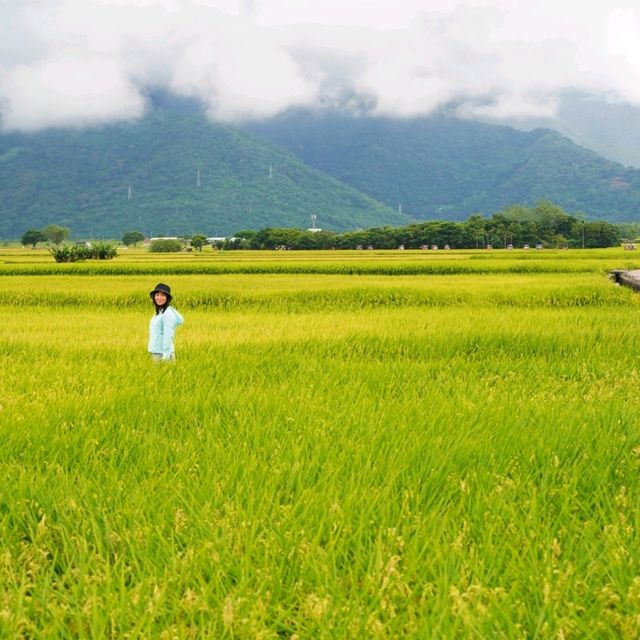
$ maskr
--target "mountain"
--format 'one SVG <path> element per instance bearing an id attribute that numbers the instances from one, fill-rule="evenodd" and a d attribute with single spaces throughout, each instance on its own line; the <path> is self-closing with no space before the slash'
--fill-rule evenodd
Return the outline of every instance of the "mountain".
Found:
<path id="1" fill-rule="evenodd" d="M 636 223 L 640 212 L 640 171 L 606 159 L 549 129 L 524 130 L 459 119 L 443 114 L 427 118 L 398 120 L 293 111 L 272 119 L 237 127 L 208 122 L 198 105 L 186 106 L 166 100 L 156 102 L 147 116 L 140 121 L 88 130 L 51 130 L 36 134 L 0 134 L 0 237 L 17 238 L 27 229 L 54 223 L 69 227 L 75 237 L 118 237 L 126 230 L 137 229 L 148 235 L 176 235 L 187 234 L 228 235 L 240 230 L 280 226 L 306 228 L 315 213 L 318 227 L 338 231 L 387 225 L 400 226 L 427 219 L 462 220 L 475 213 L 490 215 L 513 204 L 534 205 L 541 199 L 553 201 L 570 213 L 583 213 L 587 218 Z"/>
<path id="2" fill-rule="evenodd" d="M 475 213 L 491 214 L 515 203 L 531 205 L 542 199 L 550 200 L 571 213 L 584 213 L 586 217 L 617 222 L 637 221 L 640 210 L 640 171 L 603 158 L 549 129 L 524 131 L 509 127 L 458 119 L 445 115 L 402 120 L 345 116 L 334 114 L 292 111 L 270 120 L 248 123 L 245 130 L 286 148 L 310 166 L 320 170 L 386 204 L 420 219 L 440 218 L 458 220 Z"/>
<path id="3" fill-rule="evenodd" d="M 113 125 L 93 130 L 52 130 L 34 134 L 0 134 L 0 238 L 18 238 L 27 228 L 40 228 L 50 223 L 68 226 L 75 237 L 118 237 L 126 230 L 137 229 L 149 235 L 173 235 L 199 233 L 225 236 L 241 229 L 272 226 L 309 227 L 311 214 L 317 214 L 317 226 L 338 231 L 382 225 L 406 225 L 414 220 L 305 164 L 283 149 L 237 128 L 211 123 L 198 111 L 157 106 L 142 121 Z"/>
<path id="4" fill-rule="evenodd" d="M 628 103 L 610 102 L 577 92 L 568 92 L 561 96 L 556 114 L 552 117 L 508 120 L 500 122 L 518 129 L 528 131 L 538 128 L 549 128 L 569 138 L 576 143 L 593 151 L 605 158 L 629 166 L 640 168 L 640 107 Z M 492 124 L 499 124 L 493 120 L 486 120 Z"/>

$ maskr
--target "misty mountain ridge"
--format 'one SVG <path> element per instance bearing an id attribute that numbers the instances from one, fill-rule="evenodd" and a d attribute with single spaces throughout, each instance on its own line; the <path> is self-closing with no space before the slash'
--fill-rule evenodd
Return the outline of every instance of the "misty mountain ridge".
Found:
<path id="1" fill-rule="evenodd" d="M 576 91 L 568 91 L 560 95 L 557 112 L 552 117 L 505 119 L 501 120 L 489 119 L 479 120 L 486 123 L 511 126 L 517 129 L 528 131 L 539 128 L 551 129 L 569 138 L 577 144 L 593 151 L 604 158 L 636 168 L 640 167 L 640 107 L 628 103 L 612 102 Z"/>
<path id="2" fill-rule="evenodd" d="M 550 129 L 520 130 L 510 127 L 459 119 L 445 114 L 413 119 L 357 118 L 334 113 L 316 113 L 300 110 L 291 111 L 276 118 L 245 125 L 251 132 L 286 148 L 308 164 L 392 207 L 401 206 L 402 211 L 420 219 L 463 219 L 474 213 L 489 215 L 513 204 L 532 205 L 542 199 L 553 201 L 568 211 L 583 213 L 586 217 L 618 222 L 635 221 L 640 210 L 640 171 L 603 158 Z"/>
<path id="3" fill-rule="evenodd" d="M 544 198 L 572 213 L 583 213 L 588 218 L 612 221 L 636 221 L 640 205 L 640 171 L 605 159 L 547 128 L 524 131 L 511 127 L 463 120 L 444 114 L 404 120 L 348 116 L 328 112 L 291 111 L 272 119 L 235 126 L 210 123 L 195 102 L 153 98 L 154 106 L 143 120 L 87 130 L 50 130 L 35 134 L 0 134 L 0 237 L 18 237 L 24 230 L 55 223 L 70 227 L 75 236 L 119 237 L 125 230 L 138 229 L 148 235 L 175 235 L 201 232 L 211 235 L 229 235 L 239 230 L 281 226 L 307 228 L 314 213 L 319 227 L 337 231 L 387 225 L 400 226 L 427 219 L 461 220 L 477 212 L 488 216 L 513 204 L 532 205 Z"/>

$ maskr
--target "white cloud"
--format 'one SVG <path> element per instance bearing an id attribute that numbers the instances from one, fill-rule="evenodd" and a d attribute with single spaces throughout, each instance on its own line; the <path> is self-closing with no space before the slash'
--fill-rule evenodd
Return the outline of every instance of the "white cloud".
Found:
<path id="1" fill-rule="evenodd" d="M 559 102 L 555 97 L 542 97 L 534 98 L 513 94 L 498 95 L 484 101 L 467 101 L 461 104 L 456 110 L 458 116 L 471 119 L 478 118 L 499 121 L 514 121 L 541 118 L 552 118 L 558 110 Z"/>
<path id="2" fill-rule="evenodd" d="M 394 0 L 139 0 L 0 0 L 0 108 L 3 128 L 32 130 L 50 126 L 89 126 L 113 120 L 139 117 L 144 111 L 146 91 L 160 88 L 202 100 L 212 118 L 227 120 L 268 116 L 295 105 L 364 105 L 373 113 L 406 117 L 429 113 L 447 103 L 457 104 L 460 115 L 513 118 L 552 114 L 561 93 L 569 88 L 640 104 L 640 32 L 638 10 L 606 0 L 591 2 L 532 0 Z"/>
<path id="3" fill-rule="evenodd" d="M 291 105 L 308 104 L 314 100 L 315 94 L 313 85 L 305 79 L 292 55 L 268 32 L 256 29 L 247 24 L 228 21 L 225 25 L 216 24 L 205 34 L 200 35 L 185 45 L 174 61 L 168 87 L 178 94 L 197 97 L 206 104 L 211 117 L 231 121 L 241 119 L 274 115 Z"/>
<path id="4" fill-rule="evenodd" d="M 32 130 L 50 126 L 64 127 L 90 125 L 139 117 L 144 111 L 144 99 L 112 60 L 87 57 L 81 60 L 73 59 L 48 60 L 30 65 L 16 65 L 5 74 L 1 82 L 5 95 L 2 108 L 3 126 L 9 129 Z"/>

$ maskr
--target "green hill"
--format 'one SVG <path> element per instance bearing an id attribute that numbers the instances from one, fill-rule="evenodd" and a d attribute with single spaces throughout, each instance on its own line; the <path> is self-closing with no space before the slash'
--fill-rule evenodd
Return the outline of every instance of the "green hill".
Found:
<path id="1" fill-rule="evenodd" d="M 386 225 L 403 226 L 417 220 L 438 219 L 460 220 L 478 212 L 490 215 L 514 203 L 532 206 L 541 199 L 550 200 L 569 212 L 614 222 L 637 221 L 640 213 L 640 171 L 606 160 L 552 131 L 541 129 L 528 132 L 442 116 L 403 120 L 346 117 L 295 112 L 241 128 L 210 123 L 199 111 L 168 103 L 154 108 L 144 120 L 86 131 L 48 131 L 36 134 L 0 134 L 0 238 L 18 238 L 24 230 L 54 223 L 70 227 L 74 236 L 115 237 L 132 228 L 150 235 L 176 235 L 200 232 L 210 235 L 229 235 L 239 230 L 281 226 L 306 228 L 315 212 L 318 227 L 338 231 Z"/>
<path id="2" fill-rule="evenodd" d="M 247 124 L 247 130 L 288 149 L 309 165 L 327 173 L 393 208 L 402 207 L 402 211 L 420 219 L 440 218 L 458 220 L 475 213 L 491 214 L 515 203 L 533 205 L 542 198 L 551 201 L 571 212 L 582 212 L 588 217 L 616 222 L 637 221 L 640 214 L 640 171 L 605 159 L 551 130 L 539 129 L 527 132 L 507 127 L 461 120 L 441 115 L 428 118 L 397 120 L 378 118 L 356 118 L 334 115 L 316 115 L 305 112 L 290 112 L 272 120 Z"/>
<path id="3" fill-rule="evenodd" d="M 240 229 L 272 226 L 309 227 L 311 213 L 317 214 L 318 227 L 340 231 L 386 224 L 406 225 L 411 219 L 304 164 L 287 151 L 237 128 L 209 123 L 202 114 L 156 107 L 144 120 L 130 124 L 120 124 L 89 131 L 48 131 L 36 134 L 0 134 L 0 237 L 15 238 L 28 228 L 39 228 L 51 222 L 71 228 L 73 236 L 116 237 L 132 227 L 150 235 L 174 235 L 200 232 L 212 235 L 230 234 Z"/>

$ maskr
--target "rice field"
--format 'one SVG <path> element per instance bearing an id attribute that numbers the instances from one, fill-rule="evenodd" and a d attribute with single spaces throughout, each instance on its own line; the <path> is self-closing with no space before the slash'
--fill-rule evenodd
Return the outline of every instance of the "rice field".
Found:
<path id="1" fill-rule="evenodd" d="M 635 638 L 640 637 L 640 379 L 640 297 L 606 278 L 610 268 L 640 268 L 640 261 L 622 250 L 449 252 L 236 252 L 165 256 L 131 249 L 109 263 L 57 265 L 46 252 L 0 248 L 0 638 Z M 185 322 L 176 339 L 177 363 L 165 367 L 150 362 L 145 350 L 151 307 L 148 292 L 159 281 L 169 282 Z"/>

